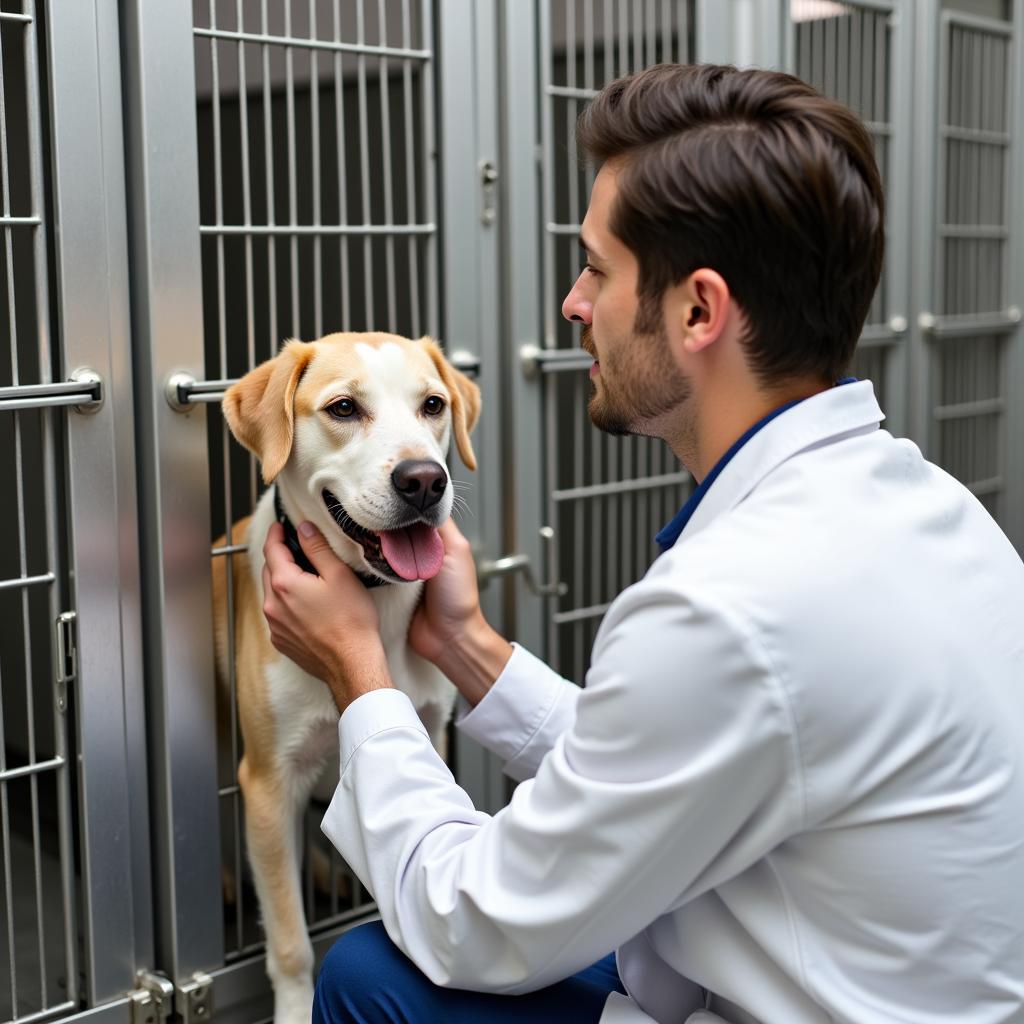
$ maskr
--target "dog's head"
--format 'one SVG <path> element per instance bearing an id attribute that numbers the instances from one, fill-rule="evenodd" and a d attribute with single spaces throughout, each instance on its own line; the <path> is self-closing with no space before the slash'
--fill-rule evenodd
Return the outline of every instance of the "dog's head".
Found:
<path id="1" fill-rule="evenodd" d="M 297 522 L 305 518 L 317 523 L 337 554 L 352 567 L 390 581 L 427 579 L 439 570 L 444 550 L 437 529 L 451 514 L 454 494 L 444 457 L 453 433 L 462 460 L 472 470 L 476 464 L 469 436 L 480 411 L 479 388 L 451 366 L 429 337 L 417 341 L 382 333 L 332 334 L 312 343 L 289 341 L 278 355 L 253 370 L 225 392 L 223 412 L 236 439 L 259 458 L 265 483 L 279 482 L 287 513 Z"/>

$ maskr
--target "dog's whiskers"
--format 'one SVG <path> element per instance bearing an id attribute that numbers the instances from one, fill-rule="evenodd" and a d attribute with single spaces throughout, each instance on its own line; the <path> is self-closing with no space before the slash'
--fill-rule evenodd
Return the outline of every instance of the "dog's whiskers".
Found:
<path id="1" fill-rule="evenodd" d="M 454 496 L 452 511 L 453 516 L 466 514 L 470 516 L 475 516 L 473 508 L 465 499 L 460 496 Z"/>

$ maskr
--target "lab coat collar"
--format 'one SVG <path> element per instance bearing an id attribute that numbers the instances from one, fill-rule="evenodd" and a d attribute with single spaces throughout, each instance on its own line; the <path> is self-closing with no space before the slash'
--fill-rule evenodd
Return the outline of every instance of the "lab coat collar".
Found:
<path id="1" fill-rule="evenodd" d="M 699 531 L 721 513 L 740 503 L 767 474 L 792 456 L 811 446 L 828 442 L 848 433 L 877 429 L 884 416 L 877 402 L 871 382 L 853 380 L 777 409 L 747 431 L 723 456 L 672 521 L 658 535 L 657 539 L 664 551 Z"/>

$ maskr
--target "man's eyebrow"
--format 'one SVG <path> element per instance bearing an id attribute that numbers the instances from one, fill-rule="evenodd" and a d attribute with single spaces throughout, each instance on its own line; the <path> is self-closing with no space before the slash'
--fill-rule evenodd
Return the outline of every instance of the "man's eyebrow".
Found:
<path id="1" fill-rule="evenodd" d="M 578 237 L 578 242 L 581 249 L 588 257 L 601 261 L 604 258 L 599 253 L 595 251 L 591 243 L 581 233 Z"/>

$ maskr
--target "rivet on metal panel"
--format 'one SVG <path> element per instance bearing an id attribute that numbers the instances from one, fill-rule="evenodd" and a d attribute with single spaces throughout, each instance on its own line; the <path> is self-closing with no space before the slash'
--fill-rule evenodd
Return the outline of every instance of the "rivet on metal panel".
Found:
<path id="1" fill-rule="evenodd" d="M 918 325 L 920 329 L 927 332 L 932 330 L 936 324 L 936 318 L 931 312 L 921 312 L 918 317 Z"/>
<path id="2" fill-rule="evenodd" d="M 1011 306 L 1007 308 L 1006 313 L 1007 319 L 1014 323 L 1019 323 L 1022 318 L 1022 312 L 1020 308 L 1016 306 Z"/>
<path id="3" fill-rule="evenodd" d="M 890 317 L 888 326 L 894 334 L 902 334 L 906 332 L 908 325 L 906 318 L 901 315 L 895 315 Z"/>
<path id="4" fill-rule="evenodd" d="M 213 1017 L 213 978 L 204 972 L 196 972 L 190 981 L 178 987 L 177 1009 L 184 1024 L 204 1024 Z"/>

